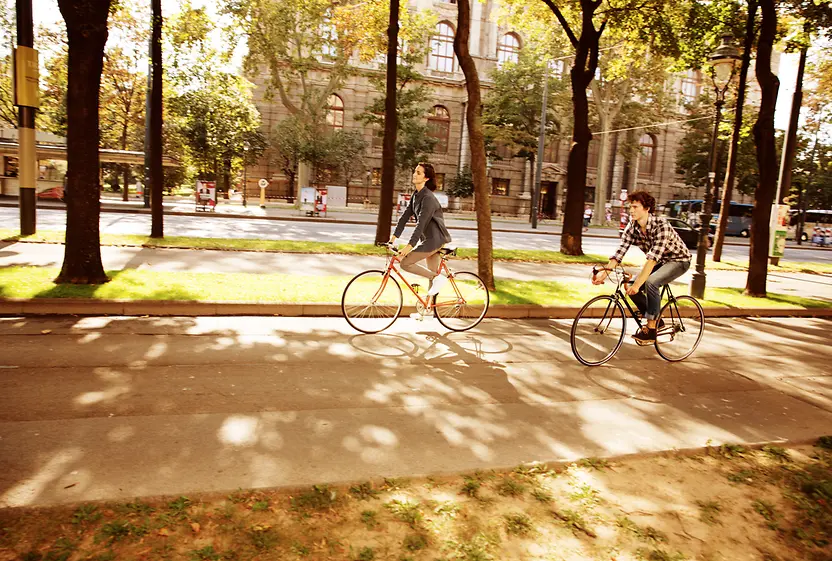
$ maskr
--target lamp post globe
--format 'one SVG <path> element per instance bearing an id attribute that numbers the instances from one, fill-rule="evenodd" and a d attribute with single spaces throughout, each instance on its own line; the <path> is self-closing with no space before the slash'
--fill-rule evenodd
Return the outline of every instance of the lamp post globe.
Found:
<path id="1" fill-rule="evenodd" d="M 729 35 L 723 35 L 721 44 L 717 48 L 709 57 L 712 78 L 715 94 L 715 115 L 710 158 L 710 163 L 705 195 L 700 216 L 700 226 L 696 260 L 696 269 L 692 276 L 690 294 L 696 298 L 704 298 L 704 292 L 706 283 L 705 268 L 705 261 L 708 248 L 708 236 L 712 214 L 712 202 L 717 171 L 718 153 L 718 138 L 722 107 L 724 103 L 725 94 L 734 78 L 741 58 L 740 52 L 732 43 L 733 36 Z"/>

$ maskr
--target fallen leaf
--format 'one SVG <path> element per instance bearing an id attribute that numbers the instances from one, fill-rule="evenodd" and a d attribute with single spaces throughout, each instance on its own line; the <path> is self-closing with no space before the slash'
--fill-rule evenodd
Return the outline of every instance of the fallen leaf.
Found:
<path id="1" fill-rule="evenodd" d="M 192 522 L 191 525 L 193 532 L 198 534 L 200 531 L 200 524 L 196 522 Z"/>
<path id="2" fill-rule="evenodd" d="M 158 535 L 167 537 L 168 536 L 170 535 L 170 530 L 166 528 L 162 528 L 158 530 Z"/>
<path id="3" fill-rule="evenodd" d="M 42 334 L 49 334 L 53 331 L 49 329 L 46 329 L 41 331 Z"/>

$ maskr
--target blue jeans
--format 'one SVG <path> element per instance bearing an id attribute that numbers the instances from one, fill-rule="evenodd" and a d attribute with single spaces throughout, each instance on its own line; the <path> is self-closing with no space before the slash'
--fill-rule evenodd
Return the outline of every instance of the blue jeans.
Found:
<path id="1" fill-rule="evenodd" d="M 644 318 L 649 320 L 658 318 L 661 307 L 661 301 L 660 294 L 662 286 L 671 282 L 681 276 L 690 268 L 691 261 L 682 262 L 674 261 L 656 265 L 647 280 L 640 288 L 638 292 L 630 297 L 636 305 Z"/>

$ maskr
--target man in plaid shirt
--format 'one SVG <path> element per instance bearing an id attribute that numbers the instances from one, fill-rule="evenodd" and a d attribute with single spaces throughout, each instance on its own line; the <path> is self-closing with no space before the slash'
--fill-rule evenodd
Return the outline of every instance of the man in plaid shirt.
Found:
<path id="1" fill-rule="evenodd" d="M 655 198 L 645 191 L 636 191 L 628 196 L 631 220 L 624 232 L 620 246 L 605 268 L 613 269 L 621 262 L 631 245 L 637 245 L 646 255 L 647 261 L 639 274 L 626 290 L 648 324 L 633 336 L 639 345 L 651 344 L 655 341 L 658 317 L 660 313 L 660 291 L 662 286 L 678 278 L 689 269 L 691 262 L 691 254 L 679 236 L 664 218 L 654 215 L 655 207 Z M 608 275 L 608 271 L 602 270 L 592 278 L 593 284 L 602 284 Z"/>

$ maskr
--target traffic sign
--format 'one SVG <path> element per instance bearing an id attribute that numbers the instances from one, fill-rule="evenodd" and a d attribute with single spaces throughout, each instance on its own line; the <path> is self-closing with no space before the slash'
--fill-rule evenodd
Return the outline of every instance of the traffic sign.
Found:
<path id="1" fill-rule="evenodd" d="M 263 178 L 258 181 L 258 183 L 259 187 L 263 189 L 267 188 L 269 184 L 268 180 L 264 178 Z"/>

